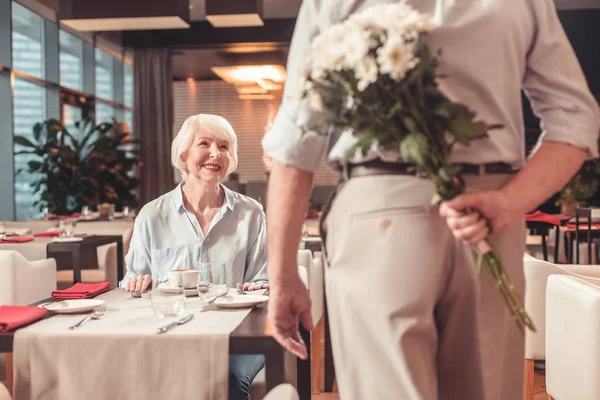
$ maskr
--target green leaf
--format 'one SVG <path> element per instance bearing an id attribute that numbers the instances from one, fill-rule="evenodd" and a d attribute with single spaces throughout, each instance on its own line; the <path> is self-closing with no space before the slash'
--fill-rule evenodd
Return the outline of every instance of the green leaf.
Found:
<path id="1" fill-rule="evenodd" d="M 420 133 L 411 133 L 402 140 L 399 147 L 401 157 L 405 160 L 414 163 L 419 166 L 425 166 L 428 160 L 430 147 L 426 136 Z"/>
<path id="2" fill-rule="evenodd" d="M 36 171 L 37 171 L 42 168 L 43 164 L 42 162 L 32 160 L 28 162 L 28 166 L 31 172 Z"/>
<path id="3" fill-rule="evenodd" d="M 468 146 L 473 140 L 483 138 L 487 136 L 487 127 L 485 123 L 481 122 L 474 122 L 468 118 L 458 118 L 450 121 L 449 126 L 449 130 L 458 143 Z"/>
<path id="4" fill-rule="evenodd" d="M 461 167 L 457 165 L 446 165 L 444 166 L 438 170 L 438 175 L 443 181 L 447 182 L 451 182 L 453 177 L 457 175 L 460 171 Z"/>
<path id="5" fill-rule="evenodd" d="M 36 146 L 28 139 L 22 136 L 15 136 L 14 139 L 13 138 L 15 144 L 18 144 L 27 147 L 36 148 Z"/>

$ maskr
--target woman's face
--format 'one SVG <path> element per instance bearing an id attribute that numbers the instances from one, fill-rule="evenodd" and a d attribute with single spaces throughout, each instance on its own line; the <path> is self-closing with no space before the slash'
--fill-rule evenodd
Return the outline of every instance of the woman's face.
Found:
<path id="1" fill-rule="evenodd" d="M 229 143 L 225 140 L 207 132 L 199 132 L 195 137 L 188 152 L 183 153 L 182 158 L 186 165 L 188 174 L 200 180 L 210 183 L 217 183 L 224 179 L 228 170 L 230 163 Z"/>

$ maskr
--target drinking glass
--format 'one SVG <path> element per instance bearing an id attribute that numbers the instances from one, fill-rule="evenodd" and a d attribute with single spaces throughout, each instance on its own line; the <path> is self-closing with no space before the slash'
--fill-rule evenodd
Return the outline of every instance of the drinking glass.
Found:
<path id="1" fill-rule="evenodd" d="M 68 219 L 61 220 L 59 223 L 59 228 L 62 228 L 61 231 L 60 235 L 63 237 L 67 237 L 69 238 L 74 237 L 75 233 L 76 221 L 76 219 L 70 218 L 66 218 Z"/>
<path id="2" fill-rule="evenodd" d="M 124 206 L 122 212 L 122 213 L 124 217 L 128 217 L 130 214 L 130 210 L 129 206 Z"/>
<path id="3" fill-rule="evenodd" d="M 82 205 L 82 210 L 81 212 L 83 216 L 89 216 L 90 214 L 90 210 L 89 206 L 85 205 L 83 207 Z"/>
<path id="4" fill-rule="evenodd" d="M 159 317 L 168 317 L 173 316 L 178 317 L 183 315 L 185 310 L 185 297 L 184 288 L 173 282 L 169 282 L 169 277 L 166 272 L 154 272 L 152 275 L 152 289 L 150 294 L 151 304 L 154 314 Z"/>
<path id="5" fill-rule="evenodd" d="M 6 238 L 6 226 L 4 222 L 2 221 L 0 221 L 0 240 L 2 240 Z"/>
<path id="6" fill-rule="evenodd" d="M 231 269 L 227 267 L 227 263 L 220 261 L 200 262 L 199 269 L 199 273 L 197 289 L 200 298 L 205 305 L 212 303 L 216 297 L 227 294 L 230 285 L 232 281 Z"/>

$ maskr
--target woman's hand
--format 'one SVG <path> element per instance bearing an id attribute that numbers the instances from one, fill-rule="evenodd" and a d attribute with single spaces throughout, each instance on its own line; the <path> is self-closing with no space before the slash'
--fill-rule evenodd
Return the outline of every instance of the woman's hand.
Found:
<path id="1" fill-rule="evenodd" d="M 249 283 L 247 282 L 242 285 L 241 283 L 236 284 L 236 288 L 243 288 L 244 291 L 252 291 L 264 289 L 268 289 L 269 288 L 269 284 L 265 282 L 259 282 Z"/>
<path id="2" fill-rule="evenodd" d="M 126 285 L 125 290 L 129 292 L 138 291 L 146 291 L 152 282 L 152 276 L 148 274 L 144 275 L 139 275 L 129 280 Z"/>

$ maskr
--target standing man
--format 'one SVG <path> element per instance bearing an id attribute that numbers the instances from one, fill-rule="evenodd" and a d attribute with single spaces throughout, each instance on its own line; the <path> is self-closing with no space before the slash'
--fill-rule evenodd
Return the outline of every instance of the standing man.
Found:
<path id="1" fill-rule="evenodd" d="M 409 0 L 414 9 L 432 14 L 441 25 L 428 36 L 432 51 L 443 50 L 439 72 L 448 77 L 440 81 L 441 89 L 453 100 L 468 105 L 482 121 L 505 126 L 467 148 L 457 146 L 452 161 L 462 165 L 468 193 L 436 208 L 429 204 L 435 189 L 429 181 L 417 178 L 389 152 L 374 151 L 360 159 L 353 159 L 348 171 L 348 179 L 339 189 L 323 225 L 326 230 L 326 289 L 337 378 L 341 399 L 514 400 L 522 397 L 524 339 L 508 313 L 487 269 L 478 275 L 471 245 L 488 234 L 519 294 L 524 295 L 523 264 L 525 228 L 523 216 L 557 191 L 577 172 L 585 158 L 598 156 L 599 110 L 560 23 L 552 0 L 525 0 L 509 3 L 485 0 Z M 297 320 L 311 329 L 310 300 L 296 271 L 296 253 L 315 171 L 328 144 L 328 137 L 311 129 L 323 116 L 312 111 L 306 101 L 294 100 L 298 64 L 307 57 L 312 39 L 331 25 L 370 6 L 394 1 L 360 0 L 305 0 L 300 10 L 290 51 L 284 100 L 274 124 L 263 143 L 273 160 L 268 199 L 268 260 L 271 291 L 269 314 L 275 338 L 287 349 L 304 358 L 307 352 L 297 332 Z M 537 152 L 526 163 L 521 95 L 522 88 L 527 94 L 544 130 Z"/>

